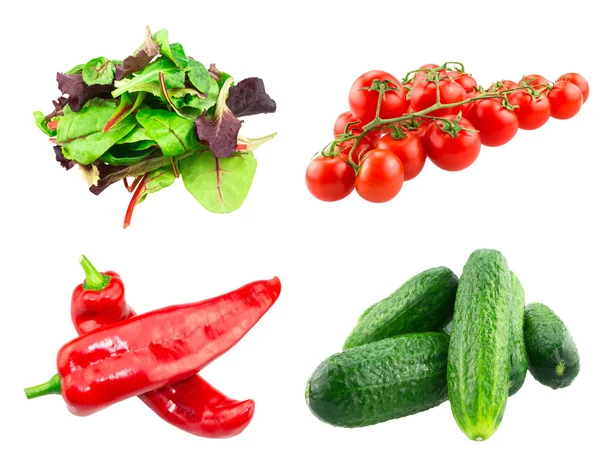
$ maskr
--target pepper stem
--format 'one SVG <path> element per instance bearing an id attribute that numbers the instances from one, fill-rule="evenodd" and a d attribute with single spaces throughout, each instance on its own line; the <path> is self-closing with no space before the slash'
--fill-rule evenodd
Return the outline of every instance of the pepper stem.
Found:
<path id="1" fill-rule="evenodd" d="M 110 277 L 99 272 L 92 264 L 87 258 L 86 256 L 82 255 L 80 259 L 80 263 L 85 273 L 85 280 L 83 283 L 83 288 L 87 290 L 97 290 L 99 291 L 105 289 L 108 284 Z"/>
<path id="2" fill-rule="evenodd" d="M 24 390 L 27 399 L 30 399 L 51 394 L 61 394 L 61 383 L 60 376 L 56 373 L 49 381 L 39 385 L 26 388 Z"/>

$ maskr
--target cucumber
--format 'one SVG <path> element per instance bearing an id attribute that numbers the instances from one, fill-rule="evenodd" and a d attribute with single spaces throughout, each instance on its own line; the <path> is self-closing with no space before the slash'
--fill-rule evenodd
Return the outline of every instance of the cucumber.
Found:
<path id="1" fill-rule="evenodd" d="M 526 378 L 528 365 L 527 355 L 524 338 L 525 293 L 520 281 L 516 275 L 511 271 L 511 277 L 512 297 L 510 317 L 510 342 L 509 346 L 510 354 L 510 369 L 509 396 L 514 395 L 522 386 Z"/>
<path id="2" fill-rule="evenodd" d="M 480 249 L 471 254 L 464 268 L 458 287 L 448 357 L 448 393 L 454 418 L 461 429 L 469 438 L 479 441 L 487 439 L 495 432 L 502 420 L 508 396 L 510 369 L 509 344 L 510 338 L 511 277 L 507 262 L 500 252 L 494 250 Z"/>
<path id="3" fill-rule="evenodd" d="M 306 401 L 313 414 L 321 420 L 332 425 L 351 428 L 370 425 L 414 414 L 439 405 L 447 399 L 446 369 L 449 337 L 441 333 L 422 333 L 397 336 L 335 354 L 320 364 L 309 380 L 306 389 Z"/>
<path id="4" fill-rule="evenodd" d="M 539 303 L 531 303 L 525 308 L 524 329 L 525 342 L 529 363 L 529 369 L 534 378 L 542 384 L 554 389 L 567 387 L 573 382 L 580 370 L 580 361 L 578 351 L 574 341 L 567 328 L 557 315 L 546 305 Z"/>
<path id="5" fill-rule="evenodd" d="M 344 350 L 402 334 L 441 330 L 452 317 L 458 279 L 452 271 L 444 266 L 427 270 L 413 277 L 389 296 L 367 310 L 361 318 L 345 342 Z"/>

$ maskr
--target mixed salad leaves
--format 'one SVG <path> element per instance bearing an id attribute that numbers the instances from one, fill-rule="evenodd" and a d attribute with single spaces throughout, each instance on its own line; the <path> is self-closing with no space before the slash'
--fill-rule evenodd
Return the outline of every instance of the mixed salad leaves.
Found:
<path id="1" fill-rule="evenodd" d="M 239 117 L 276 112 L 276 103 L 267 95 L 262 79 L 253 77 L 235 83 L 231 76 L 212 65 L 208 68 L 194 58 L 187 56 L 181 44 L 169 43 L 167 30 L 163 29 L 153 34 L 147 27 L 145 41 L 133 54 L 121 61 L 98 57 L 57 75 L 58 86 L 62 95 L 53 102 L 54 109 L 48 116 L 36 110 L 34 117 L 37 125 L 53 142 L 56 160 L 68 171 L 77 164 L 82 171 L 91 192 L 98 195 L 111 185 L 122 180 L 133 195 L 124 223 L 125 228 L 129 225 L 133 209 L 150 194 L 171 186 L 180 175 L 187 190 L 204 208 L 215 213 L 226 213 L 239 209 L 248 194 L 257 165 L 253 152 L 257 147 L 274 138 L 276 134 L 251 140 L 239 134 L 242 122 Z"/>

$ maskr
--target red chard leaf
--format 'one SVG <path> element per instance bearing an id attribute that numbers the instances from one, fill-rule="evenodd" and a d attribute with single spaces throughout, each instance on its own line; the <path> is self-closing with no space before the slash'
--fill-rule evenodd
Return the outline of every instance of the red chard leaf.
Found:
<path id="1" fill-rule="evenodd" d="M 266 93 L 263 80 L 259 78 L 248 78 L 231 87 L 227 101 L 227 105 L 233 114 L 238 117 L 254 115 L 264 113 L 272 113 L 276 111 L 276 102 Z"/>
<path id="2" fill-rule="evenodd" d="M 219 94 L 214 117 L 212 120 L 208 118 L 205 112 L 196 119 L 196 128 L 197 136 L 200 141 L 206 141 L 212 154 L 218 159 L 232 156 L 236 150 L 238 134 L 243 122 L 239 120 L 226 105 L 225 99 L 233 81 L 232 79 L 228 79 Z"/>
<path id="3" fill-rule="evenodd" d="M 124 60 L 122 65 L 116 65 L 115 80 L 121 80 L 126 76 L 142 70 L 147 65 L 160 53 L 160 46 L 153 40 L 151 31 L 148 26 L 146 29 L 146 39 L 143 47 L 133 55 L 129 56 Z"/>

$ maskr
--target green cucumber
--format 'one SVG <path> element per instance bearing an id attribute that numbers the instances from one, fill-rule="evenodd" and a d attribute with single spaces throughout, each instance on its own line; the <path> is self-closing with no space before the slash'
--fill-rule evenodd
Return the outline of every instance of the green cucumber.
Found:
<path id="1" fill-rule="evenodd" d="M 355 348 L 333 355 L 318 366 L 308 382 L 306 389 L 306 401 L 313 414 L 322 421 L 335 426 L 348 427 L 362 427 L 414 414 L 439 405 L 447 399 L 446 369 L 449 338 L 444 333 L 405 334 Z"/>
<path id="2" fill-rule="evenodd" d="M 508 397 L 510 366 L 509 346 L 510 338 L 511 278 L 508 263 L 499 251 L 480 249 L 471 254 L 464 268 L 458 287 L 448 357 L 448 393 L 454 418 L 461 429 L 469 438 L 479 441 L 489 438 L 496 430 L 501 422 Z"/>
<path id="3" fill-rule="evenodd" d="M 528 365 L 527 354 L 525 346 L 524 335 L 525 293 L 521 283 L 517 276 L 511 270 L 511 276 L 512 298 L 510 316 L 510 342 L 509 346 L 510 354 L 510 369 L 509 396 L 514 395 L 522 386 L 526 378 Z"/>
<path id="4" fill-rule="evenodd" d="M 563 388 L 569 386 L 580 372 L 580 361 L 578 351 L 574 341 L 567 328 L 558 316 L 546 305 L 539 303 L 532 303 L 525 307 L 524 330 L 525 342 L 529 363 L 529 369 L 534 378 L 542 384 L 555 389 Z"/>
<path id="5" fill-rule="evenodd" d="M 386 298 L 370 308 L 364 313 L 344 344 L 344 350 L 402 334 L 441 330 L 451 318 L 453 311 L 458 279 L 452 271 L 444 266 L 430 269 L 419 274 L 408 281 Z"/>

